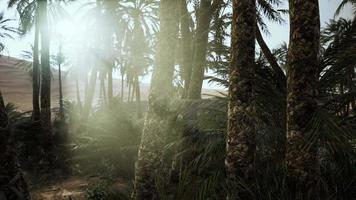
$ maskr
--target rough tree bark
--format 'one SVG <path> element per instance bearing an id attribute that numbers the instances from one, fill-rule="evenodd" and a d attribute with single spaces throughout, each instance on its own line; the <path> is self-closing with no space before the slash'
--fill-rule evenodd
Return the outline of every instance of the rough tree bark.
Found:
<path id="1" fill-rule="evenodd" d="M 255 59 L 256 3 L 250 0 L 233 0 L 233 7 L 231 57 L 231 63 L 229 73 L 229 94 L 228 125 L 227 148 L 226 166 L 228 182 L 233 184 L 237 181 L 244 181 L 249 182 L 253 176 L 255 148 L 255 121 L 253 117 L 255 110 L 253 100 L 253 94 Z M 247 199 L 243 192 L 233 193 L 229 195 L 229 199 L 234 199 L 238 197 L 242 199 Z"/>
<path id="2" fill-rule="evenodd" d="M 62 49 L 62 45 L 60 45 L 59 49 L 58 58 L 57 56 L 58 68 L 58 73 L 59 91 L 59 113 L 60 119 L 63 119 L 64 117 L 64 109 L 63 94 L 62 77 L 62 64 L 64 57 L 63 59 Z"/>
<path id="3" fill-rule="evenodd" d="M 319 52 L 320 38 L 320 21 L 318 0 L 289 0 L 290 20 L 291 24 L 290 31 L 290 38 L 288 56 L 288 67 L 287 92 L 287 146 L 286 163 L 288 171 L 290 177 L 296 180 L 302 188 L 309 188 L 313 187 L 320 173 L 317 159 L 316 144 L 311 144 L 308 140 L 311 132 L 310 123 L 317 108 L 317 104 L 315 99 L 316 91 L 316 85 L 318 78 Z"/>
<path id="4" fill-rule="evenodd" d="M 191 17 L 188 11 L 187 6 L 187 1 L 185 0 L 180 0 L 179 6 L 180 16 L 180 27 L 181 39 L 182 61 L 181 65 L 182 75 L 184 83 L 184 86 L 182 98 L 186 98 L 188 95 L 188 91 L 190 83 L 191 74 L 192 74 L 193 47 L 192 43 L 193 39 L 193 34 L 190 28 L 190 25 Z"/>
<path id="5" fill-rule="evenodd" d="M 39 36 L 40 32 L 39 27 L 39 15 L 38 8 L 36 12 L 35 23 L 35 35 L 33 51 L 33 63 L 32 82 L 32 86 L 33 92 L 32 99 L 33 111 L 33 115 L 32 117 L 34 121 L 36 121 L 40 120 L 40 103 L 39 99 L 40 95 L 40 71 L 39 52 Z"/>
<path id="6" fill-rule="evenodd" d="M 10 134 L 7 114 L 5 110 L 5 106 L 2 95 L 0 90 L 0 162 L 1 160 L 0 169 L 0 199 L 20 199 L 29 200 L 31 199 L 26 182 L 23 176 L 20 168 L 18 162 L 13 142 L 10 137 Z"/>
<path id="7" fill-rule="evenodd" d="M 197 15 L 197 27 L 195 36 L 194 41 L 193 64 L 188 92 L 188 99 L 201 99 L 201 93 L 204 76 L 204 72 L 206 64 L 206 59 L 208 40 L 210 25 L 212 18 L 212 0 L 201 0 L 199 9 Z"/>
<path id="8" fill-rule="evenodd" d="M 47 150 L 50 149 L 52 143 L 51 140 L 51 81 L 51 77 L 50 56 L 50 52 L 48 24 L 47 9 L 47 0 L 39 0 L 40 24 L 41 46 L 41 125 L 42 139 L 43 148 Z"/>
<path id="9" fill-rule="evenodd" d="M 172 92 L 172 83 L 174 71 L 174 58 L 178 27 L 176 9 L 177 5 L 177 1 L 169 0 L 160 0 L 160 30 L 157 47 L 156 60 L 156 65 L 152 76 L 151 85 L 148 103 L 148 109 L 145 120 L 141 141 L 139 148 L 138 158 L 135 171 L 135 198 L 139 200 L 146 200 L 159 199 L 156 184 L 156 179 L 160 172 L 159 172 L 162 160 L 162 152 L 165 142 L 165 136 L 167 129 L 167 117 L 169 113 L 169 105 Z"/>

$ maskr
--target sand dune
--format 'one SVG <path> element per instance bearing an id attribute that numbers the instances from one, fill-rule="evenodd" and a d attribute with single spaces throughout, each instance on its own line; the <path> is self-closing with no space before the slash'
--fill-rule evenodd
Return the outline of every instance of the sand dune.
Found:
<path id="1" fill-rule="evenodd" d="M 24 61 L 16 58 L 5 56 L 0 56 L 0 89 L 2 92 L 6 102 L 10 102 L 13 103 L 21 110 L 27 111 L 32 109 L 32 84 L 31 69 L 31 63 L 27 62 L 28 67 L 22 67 L 17 64 Z M 70 100 L 76 100 L 76 80 L 69 75 L 62 78 L 63 84 L 63 88 L 64 98 Z M 58 76 L 58 72 L 55 70 L 53 70 L 53 78 L 51 84 L 51 89 L 52 107 L 58 107 L 59 91 Z M 114 96 L 121 94 L 121 80 L 115 79 L 113 83 Z M 141 99 L 146 100 L 148 96 L 149 86 L 148 84 L 141 84 L 140 88 L 141 90 Z M 79 82 L 81 101 L 84 99 L 84 81 Z M 98 102 L 100 96 L 99 91 L 100 85 L 97 80 L 95 98 L 95 102 Z M 213 94 L 218 94 L 213 90 L 209 90 L 205 89 L 202 93 Z M 125 83 L 124 90 L 124 97 L 128 97 L 128 89 Z"/>
<path id="2" fill-rule="evenodd" d="M 32 79 L 31 75 L 30 70 L 19 66 L 18 63 L 22 61 L 18 59 L 10 57 L 4 56 L 0 56 L 0 89 L 2 92 L 6 102 L 10 102 L 15 104 L 19 109 L 26 111 L 31 110 L 32 106 Z M 70 100 L 76 100 L 76 82 L 70 75 L 63 78 L 63 88 L 64 98 Z M 58 75 L 57 71 L 53 70 L 53 76 L 51 88 L 52 107 L 58 107 L 59 92 Z M 143 100 L 147 99 L 149 87 L 149 85 L 145 84 L 141 84 L 141 96 Z M 121 94 L 121 80 L 114 80 L 113 84 L 114 86 L 114 95 Z M 79 83 L 81 99 L 84 100 L 84 82 L 80 81 Z M 99 81 L 97 81 L 95 97 L 97 102 L 99 98 Z M 125 96 L 127 97 L 128 88 L 125 85 L 124 90 Z"/>

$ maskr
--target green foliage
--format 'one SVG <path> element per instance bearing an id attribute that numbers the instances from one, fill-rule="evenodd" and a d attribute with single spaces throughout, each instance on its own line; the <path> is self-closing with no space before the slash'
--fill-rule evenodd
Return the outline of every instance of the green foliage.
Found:
<path id="1" fill-rule="evenodd" d="M 3 12 L 0 12 L 0 39 L 10 38 L 13 39 L 13 35 L 11 34 L 18 33 L 18 31 L 14 28 L 7 25 L 7 23 L 11 21 L 11 19 L 6 19 Z M 5 43 L 4 45 L 1 41 L 0 43 L 0 54 L 5 48 Z"/>
<path id="2" fill-rule="evenodd" d="M 99 181 L 99 182 L 89 185 L 89 186 L 86 190 L 85 196 L 87 200 L 129 200 L 130 195 L 129 191 L 122 191 L 115 187 L 112 182 L 108 181 Z"/>
<path id="3" fill-rule="evenodd" d="M 86 191 L 86 195 L 85 195 L 87 200 L 109 200 L 109 186 L 107 182 L 101 182 L 94 184 L 89 187 Z"/>

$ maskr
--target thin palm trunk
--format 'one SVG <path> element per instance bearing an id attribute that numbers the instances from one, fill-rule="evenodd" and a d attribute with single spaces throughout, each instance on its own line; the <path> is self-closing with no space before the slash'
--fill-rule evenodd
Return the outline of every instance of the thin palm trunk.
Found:
<path id="1" fill-rule="evenodd" d="M 256 145 L 255 136 L 256 132 L 255 121 L 253 117 L 255 110 L 253 98 L 254 93 L 253 89 L 254 85 L 255 60 L 256 5 L 255 1 L 247 0 L 233 0 L 233 7 L 231 57 L 231 62 L 229 74 L 229 101 L 228 116 L 227 155 L 225 163 L 227 172 L 228 182 L 233 185 L 243 182 L 249 182 L 253 179 L 254 173 L 254 165 Z M 247 199 L 246 194 L 242 191 L 236 189 L 229 194 L 229 199 L 235 199 L 238 197 L 241 199 Z"/>
<path id="2" fill-rule="evenodd" d="M 61 64 L 58 65 L 59 70 L 58 74 L 59 88 L 59 116 L 63 119 L 64 112 L 63 97 L 62 81 L 62 75 L 61 68 Z"/>
<path id="3" fill-rule="evenodd" d="M 121 102 L 125 101 L 124 100 L 124 73 L 121 73 Z"/>
<path id="4" fill-rule="evenodd" d="M 256 39 L 263 53 L 270 65 L 276 75 L 278 79 L 278 85 L 280 90 L 284 93 L 286 92 L 286 87 L 287 79 L 282 69 L 279 65 L 275 57 L 265 42 L 261 33 L 258 27 L 256 25 Z"/>
<path id="5" fill-rule="evenodd" d="M 298 186 L 308 190 L 316 187 L 316 182 L 320 174 L 317 157 L 317 141 L 310 141 L 312 130 L 311 124 L 314 115 L 317 109 L 317 103 L 315 98 L 316 92 L 316 85 L 318 78 L 319 55 L 320 37 L 320 26 L 319 7 L 318 0 L 306 0 L 302 1 L 296 0 L 289 0 L 290 16 L 291 27 L 290 30 L 290 38 L 288 56 L 288 77 L 287 84 L 288 88 L 287 103 L 287 147 L 286 162 L 289 176 L 296 181 Z M 308 197 L 312 199 L 317 198 Z"/>
<path id="6" fill-rule="evenodd" d="M 188 95 L 188 99 L 201 99 L 201 93 L 204 76 L 204 73 L 206 64 L 206 60 L 208 40 L 210 24 L 212 19 L 212 0 L 201 0 L 200 5 L 197 16 L 197 28 L 195 36 L 194 45 L 193 61 L 193 65 L 192 72 L 189 84 Z"/>
<path id="7" fill-rule="evenodd" d="M 127 102 L 130 102 L 131 96 L 131 85 L 129 80 L 128 83 L 128 97 Z"/>
<path id="8" fill-rule="evenodd" d="M 162 153 L 165 143 L 165 136 L 168 130 L 168 123 L 167 119 L 169 112 L 169 106 L 171 95 L 173 91 L 172 84 L 174 72 L 175 52 L 175 48 L 177 37 L 178 28 L 176 8 L 178 6 L 177 1 L 169 0 L 160 0 L 160 32 L 158 38 L 156 57 L 156 65 L 152 77 L 148 105 L 148 109 L 145 120 L 135 171 L 135 196 L 137 200 L 153 200 L 159 199 L 157 185 L 156 181 L 159 176 L 162 162 Z"/>
<path id="9" fill-rule="evenodd" d="M 282 167 L 285 155 L 286 129 L 286 94 L 287 80 L 286 76 L 277 61 L 275 57 L 267 45 L 260 31 L 258 26 L 256 26 L 256 39 L 264 55 L 269 63 L 277 78 L 276 83 L 277 81 L 277 87 L 282 95 L 283 101 L 282 105 L 280 107 L 279 112 L 279 116 L 277 120 L 278 120 L 276 124 L 280 124 L 279 130 L 280 129 L 281 130 L 279 135 L 277 136 L 277 140 L 275 144 L 275 146 L 271 147 L 274 149 L 275 155 L 272 155 L 276 164 Z"/>
<path id="10" fill-rule="evenodd" d="M 181 47 L 182 53 L 182 62 L 181 67 L 184 84 L 184 88 L 182 97 L 185 98 L 187 97 L 190 83 L 190 80 L 192 72 L 192 65 L 193 55 L 192 57 L 193 48 L 192 44 L 193 38 L 193 34 L 190 29 L 190 22 L 191 18 L 187 8 L 187 4 L 186 0 L 180 0 L 179 8 L 180 10 L 180 17 L 181 37 L 182 49 Z"/>
<path id="11" fill-rule="evenodd" d="M 51 134 L 51 80 L 50 57 L 49 32 L 48 28 L 47 7 L 47 0 L 42 0 L 39 2 L 40 16 L 40 23 L 41 45 L 41 68 L 42 66 L 41 73 L 41 117 L 42 139 L 43 147 L 47 150 L 51 148 L 52 143 Z"/>
<path id="12" fill-rule="evenodd" d="M 105 75 L 107 75 L 102 72 L 100 75 L 100 96 L 102 99 L 102 101 L 103 105 L 107 105 L 107 97 L 106 93 L 105 80 Z"/>
<path id="13" fill-rule="evenodd" d="M 136 93 L 136 89 L 134 79 L 134 77 L 131 83 L 132 92 L 131 93 L 131 98 L 130 102 L 134 102 L 135 97 Z"/>
<path id="14" fill-rule="evenodd" d="M 35 24 L 35 35 L 33 53 L 33 61 L 32 84 L 33 94 L 32 98 L 33 110 L 33 120 L 36 121 L 40 120 L 40 103 L 39 99 L 40 95 L 40 71 L 39 52 L 39 36 L 40 32 L 39 25 L 39 13 L 37 9 L 36 13 Z"/>
<path id="15" fill-rule="evenodd" d="M 138 108 L 137 114 L 138 118 L 141 118 L 142 114 L 141 103 L 140 85 L 138 76 L 136 74 L 135 81 L 135 86 L 136 96 L 137 110 Z"/>
<path id="16" fill-rule="evenodd" d="M 89 116 L 89 115 L 92 105 L 95 92 L 97 77 L 98 69 L 94 66 L 90 75 L 89 84 L 88 82 L 87 87 L 85 97 L 83 113 L 83 122 L 86 122 Z"/>
<path id="17" fill-rule="evenodd" d="M 82 107 L 82 106 L 80 94 L 80 88 L 78 78 L 77 76 L 76 81 L 76 94 L 77 102 L 79 106 L 80 110 Z"/>
<path id="18" fill-rule="evenodd" d="M 108 74 L 108 105 L 111 106 L 112 106 L 113 98 L 113 73 L 112 75 L 113 71 L 113 64 L 114 66 L 113 62 L 110 67 L 109 65 Z"/>

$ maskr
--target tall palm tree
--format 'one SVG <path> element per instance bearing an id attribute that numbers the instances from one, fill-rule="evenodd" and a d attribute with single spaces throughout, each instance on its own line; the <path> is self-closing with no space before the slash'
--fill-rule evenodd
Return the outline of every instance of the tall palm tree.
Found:
<path id="1" fill-rule="evenodd" d="M 227 149 L 226 166 L 228 179 L 230 182 L 245 181 L 249 181 L 253 176 L 253 168 L 255 149 L 255 122 L 253 118 L 254 112 L 253 97 L 255 58 L 255 51 L 256 13 L 256 5 L 255 1 L 245 0 L 233 0 L 233 9 L 231 55 L 231 62 L 229 76 L 229 98 L 228 121 Z M 244 200 L 243 194 L 235 194 Z M 234 194 L 231 194 L 234 200 Z"/>
<path id="2" fill-rule="evenodd" d="M 40 34 L 39 25 L 39 13 L 38 8 L 37 8 L 35 20 L 35 34 L 33 52 L 33 61 L 32 66 L 33 64 L 32 80 L 33 100 L 32 98 L 33 110 L 33 120 L 37 122 L 40 118 L 40 106 L 39 102 L 40 84 L 41 86 L 40 79 L 40 70 L 39 51 L 39 38 Z"/>
<path id="3" fill-rule="evenodd" d="M 52 62 L 52 63 L 58 67 L 58 75 L 59 93 L 59 115 L 62 120 L 64 115 L 63 94 L 62 75 L 62 68 L 65 63 L 65 57 L 62 51 L 62 44 L 60 44 L 56 55 L 51 56 Z"/>
<path id="4" fill-rule="evenodd" d="M 41 110 L 41 115 L 40 119 L 41 123 L 42 141 L 44 149 L 49 149 L 51 146 L 51 79 L 50 56 L 50 50 L 48 20 L 48 9 L 47 11 L 48 1 L 46 0 L 40 0 L 38 3 L 39 15 L 41 46 L 41 100 L 40 104 Z"/>
<path id="5" fill-rule="evenodd" d="M 188 92 L 192 70 L 192 63 L 193 55 L 192 57 L 193 49 L 193 44 L 192 46 L 193 38 L 193 32 L 191 29 L 191 17 L 187 7 L 189 5 L 188 4 L 187 0 L 180 0 L 179 8 L 180 20 L 181 50 L 182 60 L 180 65 L 181 65 L 182 76 L 183 82 L 183 93 L 182 98 L 187 98 L 188 94 Z"/>
<path id="6" fill-rule="evenodd" d="M 152 76 L 150 92 L 149 96 L 148 109 L 145 120 L 135 171 L 135 196 L 137 200 L 159 199 L 156 180 L 159 174 L 159 170 L 161 167 L 162 157 L 162 153 L 165 143 L 165 134 L 167 133 L 168 125 L 166 119 L 169 113 L 169 105 L 172 92 L 172 83 L 174 71 L 174 64 L 175 46 L 177 37 L 178 25 L 176 20 L 177 16 L 176 9 L 177 1 L 167 0 L 162 0 L 160 3 L 160 29 L 156 57 L 156 65 Z"/>
<path id="7" fill-rule="evenodd" d="M 19 29 L 21 34 L 25 34 L 31 30 L 32 26 L 34 26 L 35 30 L 34 45 L 32 57 L 33 60 L 32 65 L 33 70 L 32 71 L 32 88 L 33 92 L 32 97 L 33 110 L 32 117 L 34 121 L 38 121 L 40 118 L 40 72 L 39 49 L 39 38 L 40 30 L 39 16 L 38 1 L 34 1 L 30 2 L 22 0 L 9 0 L 8 7 L 12 9 L 15 5 L 20 17 L 20 27 Z"/>
<path id="8" fill-rule="evenodd" d="M 315 98 L 316 92 L 316 84 L 318 80 L 319 57 L 320 35 L 320 21 L 318 0 L 307 0 L 303 1 L 291 0 L 289 2 L 291 30 L 290 31 L 290 38 L 288 56 L 287 60 L 288 65 L 287 98 L 287 144 L 286 163 L 289 176 L 297 181 L 299 187 L 306 189 L 313 186 L 316 182 L 320 173 L 318 164 L 316 142 L 310 141 L 312 133 L 311 125 L 313 117 L 317 110 L 317 103 Z"/>
<path id="9" fill-rule="evenodd" d="M 189 83 L 188 96 L 189 99 L 201 99 L 201 94 L 202 86 L 204 78 L 204 73 L 206 65 L 207 48 L 208 44 L 209 34 L 209 29 L 213 15 L 220 7 L 220 5 L 224 2 L 220 0 L 201 0 L 199 8 L 197 12 L 197 26 L 195 35 L 194 39 L 193 66 Z"/>

